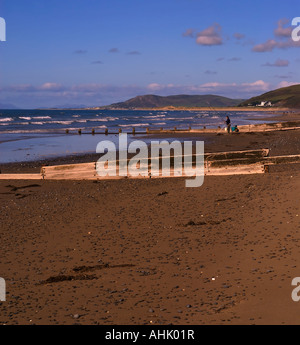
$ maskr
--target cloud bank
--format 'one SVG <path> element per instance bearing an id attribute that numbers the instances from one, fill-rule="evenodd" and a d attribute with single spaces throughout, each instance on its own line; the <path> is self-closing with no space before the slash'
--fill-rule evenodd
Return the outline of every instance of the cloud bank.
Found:
<path id="1" fill-rule="evenodd" d="M 12 101 L 18 99 L 20 105 L 26 107 L 33 108 L 43 106 L 55 106 L 58 104 L 86 104 L 90 106 L 99 106 L 121 101 L 143 94 L 157 94 L 163 96 L 178 94 L 214 94 L 221 95 L 233 98 L 247 98 L 271 90 L 271 84 L 260 80 L 249 83 L 223 83 L 215 82 L 192 85 L 172 84 L 150 83 L 144 86 L 134 85 L 128 85 L 118 86 L 98 83 L 78 84 L 66 86 L 59 83 L 49 82 L 37 86 L 28 84 L 17 85 L 13 85 L 0 88 L 1 94 L 0 101 Z"/>

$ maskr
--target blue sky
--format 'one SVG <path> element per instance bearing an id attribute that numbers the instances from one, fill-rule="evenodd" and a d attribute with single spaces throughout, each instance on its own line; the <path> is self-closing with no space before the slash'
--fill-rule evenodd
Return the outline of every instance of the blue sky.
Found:
<path id="1" fill-rule="evenodd" d="M 83 104 L 88 106 L 105 105 L 143 94 L 169 95 L 174 94 L 216 94 L 236 98 L 247 98 L 280 87 L 300 82 L 299 70 L 300 64 L 300 43 L 291 40 L 291 32 L 294 28 L 291 24 L 292 19 L 300 16 L 300 0 L 272 1 L 200 0 L 8 0 L 0 0 L 0 16 L 6 20 L 7 42 L 0 42 L 0 103 L 12 103 L 19 107 L 29 108 L 53 106 L 79 105 Z"/>

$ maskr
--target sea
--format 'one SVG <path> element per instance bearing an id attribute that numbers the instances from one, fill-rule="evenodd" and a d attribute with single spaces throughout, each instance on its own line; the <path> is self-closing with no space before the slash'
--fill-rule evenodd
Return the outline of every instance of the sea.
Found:
<path id="1" fill-rule="evenodd" d="M 124 133 L 128 133 L 128 141 L 137 140 L 139 136 L 143 136 L 143 140 L 147 142 L 145 138 L 146 128 L 153 129 L 186 129 L 190 127 L 194 129 L 206 127 L 211 128 L 225 127 L 224 122 L 227 115 L 230 117 L 232 125 L 241 125 L 261 123 L 263 118 L 270 116 L 267 112 L 241 111 L 203 111 L 173 110 L 168 111 L 154 110 L 81 110 L 41 109 L 25 110 L 20 109 L 16 110 L 0 110 L 0 163 L 17 162 L 39 160 L 71 155 L 81 155 L 87 153 L 95 153 L 98 142 L 102 140 L 111 140 L 117 145 L 119 128 Z M 132 128 L 135 128 L 136 136 L 132 135 Z M 103 134 L 107 128 L 109 135 Z M 93 129 L 96 135 L 91 135 Z M 78 134 L 80 128 L 82 135 Z M 65 134 L 67 129 L 70 134 Z M 266 123 L 272 121 L 262 121 Z"/>

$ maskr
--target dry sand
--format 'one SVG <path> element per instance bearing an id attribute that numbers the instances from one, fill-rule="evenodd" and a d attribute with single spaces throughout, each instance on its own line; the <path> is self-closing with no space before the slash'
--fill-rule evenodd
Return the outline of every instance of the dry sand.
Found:
<path id="1" fill-rule="evenodd" d="M 299 324 L 299 304 L 291 299 L 292 279 L 300 275 L 298 260 L 300 253 L 300 210 L 299 206 L 300 184 L 300 171 L 298 164 L 270 169 L 270 174 L 239 176 L 209 176 L 205 178 L 203 186 L 198 188 L 185 188 L 185 178 L 135 180 L 93 181 L 0 181 L 1 255 L 0 276 L 7 280 L 7 301 L 0 303 L 0 324 L 100 324 L 104 325 L 171 324 L 177 325 L 226 324 Z M 271 148 L 271 155 L 300 153 L 300 131 L 294 131 L 214 136 L 206 135 L 206 152 L 229 151 L 238 149 Z M 19 166 L 13 164 L 0 167 L 2 171 L 31 171 L 39 169 L 41 163 L 27 163 Z M 78 156 L 70 161 L 90 159 Z"/>

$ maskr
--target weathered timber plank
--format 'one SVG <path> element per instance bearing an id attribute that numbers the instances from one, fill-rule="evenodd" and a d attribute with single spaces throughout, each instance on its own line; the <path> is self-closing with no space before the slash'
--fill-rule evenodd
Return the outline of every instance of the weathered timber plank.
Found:
<path id="1" fill-rule="evenodd" d="M 0 180 L 38 180 L 42 179 L 42 178 L 41 174 L 0 174 Z"/>

